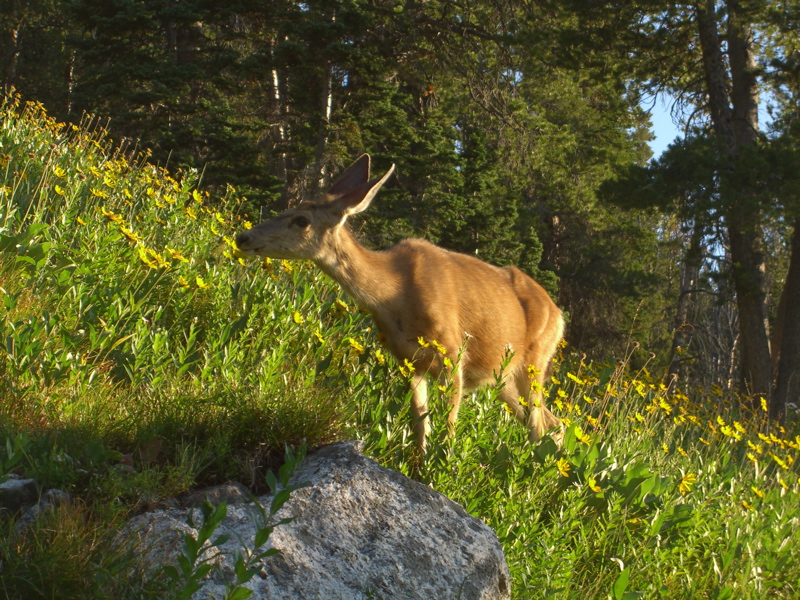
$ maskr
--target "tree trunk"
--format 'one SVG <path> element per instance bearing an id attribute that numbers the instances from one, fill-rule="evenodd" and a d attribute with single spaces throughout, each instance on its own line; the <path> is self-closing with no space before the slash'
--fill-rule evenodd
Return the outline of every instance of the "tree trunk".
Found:
<path id="1" fill-rule="evenodd" d="M 800 217 L 794 223 L 790 260 L 790 264 L 780 303 L 782 307 L 777 324 L 775 352 L 778 356 L 777 364 L 778 366 L 775 392 L 770 400 L 769 407 L 770 418 L 784 421 L 787 403 L 800 403 Z"/>
<path id="2" fill-rule="evenodd" d="M 742 373 L 753 397 L 770 397 L 772 386 L 772 374 L 767 315 L 766 271 L 758 199 L 741 192 L 735 178 L 737 164 L 743 148 L 756 142 L 758 133 L 758 92 L 754 58 L 752 29 L 741 17 L 737 0 L 728 0 L 728 29 L 726 37 L 730 78 L 726 69 L 721 40 L 717 30 L 715 0 L 707 0 L 696 8 L 712 124 L 720 145 L 722 164 L 720 193 L 728 231 L 734 287 L 739 315 L 742 350 Z"/>
<path id="3" fill-rule="evenodd" d="M 9 20 L 13 22 L 4 45 L 6 48 L 3 59 L 3 92 L 9 96 L 14 85 L 17 77 L 17 67 L 20 50 L 20 32 L 22 27 L 23 21 L 18 1 L 14 1 L 10 6 L 9 14 Z"/>
<path id="4" fill-rule="evenodd" d="M 281 196 L 281 211 L 289 208 L 287 160 L 285 146 L 287 140 L 285 120 L 285 113 L 280 74 L 274 63 L 276 41 L 273 36 L 270 40 L 271 80 L 271 112 L 270 116 L 272 135 L 272 143 L 280 149 L 272 171 L 284 183 Z"/>
<path id="5" fill-rule="evenodd" d="M 325 152 L 328 143 L 329 129 L 332 107 L 332 82 L 333 72 L 331 62 L 326 62 L 324 70 L 322 91 L 321 96 L 321 121 L 318 134 L 316 154 L 315 193 L 320 193 L 325 187 L 326 168 L 325 167 Z"/>
<path id="6" fill-rule="evenodd" d="M 689 312 L 692 294 L 696 291 L 699 276 L 701 257 L 701 249 L 700 244 L 702 233 L 696 224 L 691 234 L 690 243 L 680 267 L 680 291 L 676 313 L 670 364 L 668 374 L 680 378 L 685 377 L 685 360 L 681 355 L 688 348 L 693 336 L 693 326 L 689 321 Z"/>

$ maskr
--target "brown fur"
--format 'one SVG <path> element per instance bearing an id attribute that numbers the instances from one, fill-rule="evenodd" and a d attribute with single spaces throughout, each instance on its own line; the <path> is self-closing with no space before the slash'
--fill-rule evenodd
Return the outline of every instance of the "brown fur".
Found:
<path id="1" fill-rule="evenodd" d="M 463 393 L 493 381 L 509 349 L 515 354 L 503 374 L 503 386 L 500 395 L 513 414 L 528 427 L 530 440 L 537 441 L 548 429 L 559 428 L 553 436 L 560 441 L 562 430 L 561 422 L 543 405 L 541 393 L 532 392 L 527 366 L 533 365 L 539 390 L 563 332 L 563 316 L 544 289 L 516 267 L 494 267 L 472 256 L 451 252 L 420 239 L 408 239 L 385 251 L 373 252 L 358 244 L 344 224 L 347 216 L 363 211 L 392 172 L 393 168 L 379 180 L 369 181 L 369 155 L 364 155 L 348 168 L 320 203 L 306 202 L 236 237 L 241 251 L 277 258 L 313 260 L 322 270 L 342 285 L 346 292 L 371 313 L 383 342 L 398 361 L 408 360 L 416 367 L 412 379 L 412 407 L 418 446 L 424 450 L 429 426 L 426 376 L 451 375 L 455 389 L 448 418 L 449 431 L 453 433 Z M 455 370 L 445 366 L 442 354 L 432 346 L 420 347 L 419 339 L 441 343 Z M 464 348 L 460 364 L 457 356 Z"/>

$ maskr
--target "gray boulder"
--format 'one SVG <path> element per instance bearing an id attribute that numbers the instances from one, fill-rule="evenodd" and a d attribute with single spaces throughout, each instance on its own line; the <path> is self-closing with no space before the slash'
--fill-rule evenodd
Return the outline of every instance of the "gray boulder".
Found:
<path id="1" fill-rule="evenodd" d="M 0 509 L 4 509 L 12 513 L 19 511 L 23 506 L 35 502 L 38 498 L 38 490 L 34 479 L 23 479 L 15 474 L 9 474 L 7 480 L 0 483 Z"/>
<path id="2" fill-rule="evenodd" d="M 363 456 L 352 443 L 340 443 L 327 446 L 307 457 L 289 485 L 308 484 L 294 493 L 275 519 L 293 518 L 275 529 L 266 546 L 280 549 L 280 554 L 263 560 L 259 574 L 246 584 L 255 599 L 434 600 L 489 600 L 510 598 L 510 574 L 499 543 L 492 529 L 444 496 Z M 230 539 L 218 548 L 222 552 L 212 560 L 219 565 L 193 598 L 222 597 L 225 583 L 233 582 L 233 552 L 253 546 L 258 510 L 251 503 L 232 506 L 213 537 L 229 533 Z M 160 529 L 174 556 L 180 548 L 177 526 L 185 533 L 186 511 L 160 511 L 147 515 L 146 522 L 163 521 L 171 535 Z M 158 558 L 144 561 L 151 565 L 168 563 L 163 544 L 158 544 Z M 268 510 L 272 496 L 261 497 L 258 502 Z M 196 511 L 195 523 L 201 519 Z"/>

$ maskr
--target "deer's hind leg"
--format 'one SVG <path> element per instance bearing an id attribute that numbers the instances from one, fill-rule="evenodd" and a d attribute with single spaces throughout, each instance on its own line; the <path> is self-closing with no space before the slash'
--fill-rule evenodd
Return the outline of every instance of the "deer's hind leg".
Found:
<path id="1" fill-rule="evenodd" d="M 413 422 L 413 427 L 416 437 L 416 443 L 420 451 L 424 454 L 427 446 L 427 437 L 431 430 L 430 421 L 427 388 L 428 385 L 425 372 L 414 374 L 411 383 L 412 394 L 411 403 L 411 407 Z"/>
<path id="2" fill-rule="evenodd" d="M 550 435 L 560 447 L 563 439 L 563 424 L 557 417 L 550 412 L 544 404 L 542 389 L 544 380 L 544 373 L 529 374 L 525 366 L 521 365 L 513 373 L 509 374 L 508 379 L 500 397 L 506 404 L 517 419 L 526 426 L 531 443 L 538 442 L 549 430 L 558 429 Z"/>

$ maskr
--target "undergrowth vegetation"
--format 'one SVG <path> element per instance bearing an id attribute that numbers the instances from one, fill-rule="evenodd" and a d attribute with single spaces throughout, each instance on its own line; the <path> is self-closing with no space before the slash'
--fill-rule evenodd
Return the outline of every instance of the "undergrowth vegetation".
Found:
<path id="1" fill-rule="evenodd" d="M 11 472 L 35 479 L 41 490 L 57 487 L 70 493 L 74 501 L 42 516 L 33 527 L 18 529 L 14 514 L 0 520 L 0 598 L 137 598 L 169 595 L 158 582 L 136 579 L 114 534 L 126 519 L 197 487 L 236 478 L 257 493 L 266 491 L 266 469 L 278 466 L 285 446 L 315 446 L 352 436 L 366 440 L 368 454 L 383 464 L 419 478 L 487 522 L 500 536 L 512 573 L 514 598 L 794 598 L 800 591 L 798 430 L 770 425 L 759 406 L 751 413 L 717 390 L 681 390 L 643 369 L 631 372 L 624 358 L 616 365 L 587 364 L 564 348 L 547 391 L 552 408 L 569 426 L 562 451 L 547 439 L 536 446 L 489 389 L 464 401 L 455 439 L 445 439 L 447 380 L 432 388 L 433 432 L 428 459 L 421 465 L 414 451 L 405 366 L 395 364 L 379 346 L 370 323 L 332 283 L 308 265 L 282 261 L 244 262 L 233 252 L 233 233 L 249 226 L 236 212 L 242 200 L 231 187 L 224 198 L 211 198 L 199 189 L 197 173 L 181 173 L 177 178 L 115 148 L 93 119 L 75 127 L 55 123 L 37 106 L 7 102 L 0 110 L 0 481 Z"/>

